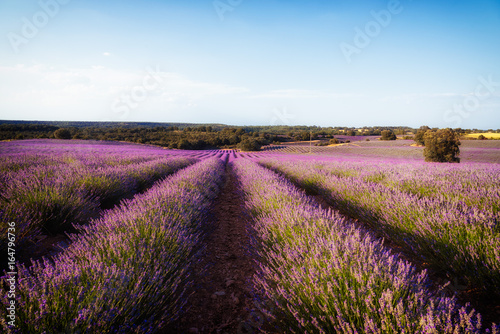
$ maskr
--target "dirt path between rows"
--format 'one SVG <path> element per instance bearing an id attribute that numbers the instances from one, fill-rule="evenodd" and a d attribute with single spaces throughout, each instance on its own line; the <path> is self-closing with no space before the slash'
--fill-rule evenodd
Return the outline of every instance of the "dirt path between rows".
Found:
<path id="1" fill-rule="evenodd" d="M 189 296 L 186 307 L 186 311 L 174 325 L 169 333 L 257 333 L 261 321 L 255 315 L 256 310 L 252 296 L 252 278 L 256 270 L 256 265 L 250 252 L 250 235 L 247 229 L 249 223 L 243 212 L 244 206 L 244 200 L 242 195 L 238 190 L 236 177 L 230 163 L 226 167 L 226 179 L 220 194 L 215 201 L 212 211 L 214 221 L 213 229 L 203 242 L 206 247 L 200 255 L 200 261 L 195 264 L 192 269 L 195 286 L 188 292 Z M 205 272 L 201 274 L 205 267 Z"/>

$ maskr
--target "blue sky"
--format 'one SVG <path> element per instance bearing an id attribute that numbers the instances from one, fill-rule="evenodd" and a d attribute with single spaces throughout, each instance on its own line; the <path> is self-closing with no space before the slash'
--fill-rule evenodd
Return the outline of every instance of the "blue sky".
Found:
<path id="1" fill-rule="evenodd" d="M 332 1 L 230 0 L 186 1 L 0 0 L 0 119 L 190 122 L 219 123 L 238 125 L 299 125 L 344 126 L 402 125 L 496 129 L 500 127 L 500 0 L 460 1 Z"/>

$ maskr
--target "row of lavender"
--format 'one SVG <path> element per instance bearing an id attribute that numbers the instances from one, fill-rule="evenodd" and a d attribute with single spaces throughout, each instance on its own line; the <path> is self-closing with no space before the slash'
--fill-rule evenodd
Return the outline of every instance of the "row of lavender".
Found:
<path id="1" fill-rule="evenodd" d="M 452 278 L 462 280 L 479 294 L 500 296 L 500 267 L 499 190 L 500 168 L 494 165 L 473 165 L 455 166 L 419 163 L 408 163 L 384 167 L 384 161 L 369 166 L 365 162 L 351 161 L 337 163 L 331 160 L 321 161 L 294 159 L 271 159 L 263 161 L 264 165 L 283 173 L 305 188 L 320 193 L 330 204 L 367 223 L 407 249 L 437 270 L 443 270 Z"/>
<path id="2" fill-rule="evenodd" d="M 81 224 L 98 215 L 102 208 L 118 202 L 122 198 L 142 190 L 151 185 L 157 180 L 194 162 L 194 159 L 166 155 L 162 150 L 138 149 L 133 146 L 117 145 L 97 146 L 87 145 L 73 145 L 71 151 L 63 146 L 57 150 L 57 145 L 36 143 L 31 146 L 19 146 L 20 151 L 9 152 L 2 144 L 2 154 L 0 158 L 0 177 L 2 184 L 0 191 L 0 211 L 1 231 L 6 230 L 6 222 L 16 222 L 18 247 L 35 241 L 39 234 L 55 233 L 67 230 L 74 224 Z M 6 244 L 5 238 L 6 233 L 1 232 L 0 249 Z M 32 151 L 32 146 L 37 146 L 36 153 Z"/>
<path id="3" fill-rule="evenodd" d="M 367 182 L 379 183 L 391 188 L 396 189 L 420 196 L 440 198 L 444 201 L 456 201 L 494 214 L 496 219 L 500 218 L 500 166 L 493 164 L 470 163 L 466 164 L 444 164 L 404 163 L 385 160 L 372 160 L 369 164 L 364 161 L 342 160 L 336 159 L 314 161 L 314 167 L 320 171 L 342 177 L 353 177 L 362 179 Z"/>
<path id="4" fill-rule="evenodd" d="M 62 332 L 95 333 L 149 333 L 157 331 L 176 318 L 185 304 L 184 292 L 190 281 L 188 268 L 200 244 L 198 239 L 202 238 L 208 207 L 219 190 L 224 171 L 224 163 L 218 159 L 207 159 L 183 170 L 159 183 L 145 193 L 137 196 L 133 199 L 123 201 L 119 207 L 106 211 L 103 217 L 79 228 L 81 233 L 71 236 L 72 244 L 52 260 L 37 261 L 29 268 L 18 266 L 19 275 L 17 321 L 14 333 L 58 333 Z M 7 303 L 6 294 L 2 293 L 2 305 L 0 315 L 3 327 L 7 329 L 5 312 Z"/>
<path id="5" fill-rule="evenodd" d="M 236 160 L 234 164 L 246 197 L 248 209 L 255 219 L 255 228 L 258 239 L 256 246 L 260 261 L 260 271 L 255 277 L 255 283 L 265 299 L 274 303 L 267 313 L 278 325 L 280 331 L 298 333 L 382 333 L 482 333 L 480 315 L 457 304 L 456 300 L 430 290 L 426 271 L 419 272 L 411 265 L 394 255 L 365 231 L 359 230 L 337 213 L 323 210 L 285 178 L 248 160 Z"/>

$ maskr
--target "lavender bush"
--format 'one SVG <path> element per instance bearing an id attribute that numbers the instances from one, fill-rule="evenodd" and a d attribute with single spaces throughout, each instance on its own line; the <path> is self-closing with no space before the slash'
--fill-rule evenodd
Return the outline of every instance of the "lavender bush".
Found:
<path id="1" fill-rule="evenodd" d="M 58 233 L 66 230 L 74 224 L 82 224 L 98 214 L 102 208 L 116 202 L 124 196 L 129 196 L 150 186 L 157 180 L 179 169 L 194 163 L 195 159 L 165 155 L 162 149 L 154 151 L 148 148 L 141 151 L 134 146 L 120 145 L 120 152 L 113 152 L 114 145 L 100 145 L 98 150 L 90 145 L 74 145 L 72 151 L 64 150 L 57 151 L 54 147 L 48 144 L 43 145 L 39 145 L 35 154 L 30 145 L 16 146 L 20 151 L 3 150 L 0 159 L 0 178 L 3 182 L 0 188 L 0 249 L 4 249 L 7 223 L 11 221 L 16 222 L 18 247 L 33 242 L 40 233 Z"/>
<path id="2" fill-rule="evenodd" d="M 425 271 L 419 272 L 408 263 L 393 255 L 365 231 L 361 231 L 334 212 L 323 210 L 302 192 L 296 189 L 288 180 L 250 161 L 241 159 L 234 162 L 237 174 L 246 197 L 248 209 L 256 219 L 255 229 L 261 243 L 258 254 L 261 261 L 261 272 L 254 278 L 265 299 L 275 302 L 275 310 L 267 313 L 279 324 L 281 332 L 308 333 L 482 333 L 480 316 L 466 306 L 460 306 L 456 301 L 428 288 L 428 279 Z"/>
<path id="3" fill-rule="evenodd" d="M 498 201 L 498 179 L 500 168 L 493 166 L 465 166 L 451 170 L 449 166 L 439 167 L 431 163 L 428 168 L 419 163 L 412 164 L 406 163 L 392 168 L 399 169 L 419 170 L 418 176 L 406 177 L 390 172 L 390 168 L 380 168 L 355 162 L 342 163 L 337 166 L 331 161 L 320 161 L 293 159 L 270 159 L 263 163 L 285 174 L 303 187 L 319 193 L 331 204 L 341 209 L 350 215 L 370 224 L 438 270 L 444 270 L 453 277 L 463 279 L 472 287 L 485 293 L 500 296 L 500 246 Z M 483 196 L 490 194 L 494 201 Z M 356 164 L 358 168 L 348 168 Z M 369 172 L 363 171 L 364 165 Z M 431 180 L 435 177 L 435 185 Z"/>
<path id="4" fill-rule="evenodd" d="M 207 209 L 217 193 L 224 173 L 224 163 L 216 158 L 205 160 L 181 171 L 158 184 L 145 193 L 125 201 L 117 208 L 107 211 L 103 217 L 79 228 L 81 233 L 71 236 L 72 244 L 53 259 L 34 262 L 31 267 L 19 266 L 18 307 L 16 328 L 9 329 L 14 333 L 153 333 L 177 318 L 185 303 L 184 289 L 190 284 L 188 268 L 198 248 Z M 6 293 L 2 292 L 0 314 L 3 328 L 7 331 L 6 316 Z"/>

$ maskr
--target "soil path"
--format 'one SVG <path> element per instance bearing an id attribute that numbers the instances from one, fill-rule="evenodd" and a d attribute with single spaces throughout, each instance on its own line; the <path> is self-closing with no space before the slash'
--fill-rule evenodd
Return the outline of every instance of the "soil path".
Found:
<path id="1" fill-rule="evenodd" d="M 256 265 L 250 253 L 250 235 L 247 229 L 249 223 L 243 214 L 244 200 L 237 187 L 237 180 L 230 163 L 226 167 L 226 178 L 221 192 L 215 202 L 212 211 L 214 222 L 213 228 L 204 241 L 205 247 L 200 255 L 200 260 L 191 268 L 195 285 L 189 292 L 189 296 L 185 312 L 173 327 L 170 333 L 257 333 L 260 319 L 253 320 L 255 313 L 252 295 L 252 278 L 255 272 Z"/>

